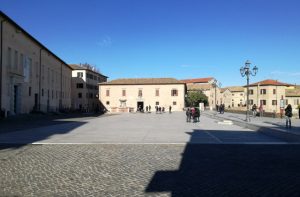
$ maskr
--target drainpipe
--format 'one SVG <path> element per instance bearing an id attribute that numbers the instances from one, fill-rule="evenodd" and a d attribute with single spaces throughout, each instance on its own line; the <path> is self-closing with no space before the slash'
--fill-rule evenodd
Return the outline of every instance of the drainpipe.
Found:
<path id="1" fill-rule="evenodd" d="M 0 62 L 0 112 L 2 109 L 2 78 L 3 78 L 2 74 L 3 62 L 3 24 L 6 20 L 5 19 L 1 21 L 1 38 L 0 36 L 1 42 L 1 47 Z M 1 113 L 0 115 L 1 117 Z"/>
<path id="2" fill-rule="evenodd" d="M 40 48 L 40 54 L 39 61 L 40 63 L 39 67 L 40 65 L 39 78 L 39 102 L 38 109 L 40 112 L 41 108 L 41 80 L 42 76 L 41 75 L 42 71 L 41 73 L 42 65 L 42 53 L 41 55 L 43 48 Z"/>
<path id="3" fill-rule="evenodd" d="M 62 62 L 61 64 L 61 82 L 60 87 L 61 85 L 60 90 L 60 96 L 59 107 L 61 111 L 62 105 L 62 70 L 63 72 L 62 67 Z"/>

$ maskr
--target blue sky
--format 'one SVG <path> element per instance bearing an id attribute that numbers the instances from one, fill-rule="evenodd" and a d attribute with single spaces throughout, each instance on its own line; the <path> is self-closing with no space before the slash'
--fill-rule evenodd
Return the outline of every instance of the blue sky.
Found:
<path id="1" fill-rule="evenodd" d="M 247 59 L 260 68 L 257 76 L 251 77 L 250 82 L 254 82 L 270 78 L 279 80 L 284 82 L 300 84 L 300 1 L 296 0 L 174 0 L 55 0 L 48 1 L 34 0 L 0 0 L 0 9 L 58 56 L 68 63 L 89 63 L 97 66 L 103 74 L 108 76 L 112 79 L 120 78 L 147 77 L 173 77 L 179 79 L 209 77 L 214 77 L 220 81 L 223 87 L 233 85 L 245 85 L 246 79 L 240 76 L 239 69 Z"/>

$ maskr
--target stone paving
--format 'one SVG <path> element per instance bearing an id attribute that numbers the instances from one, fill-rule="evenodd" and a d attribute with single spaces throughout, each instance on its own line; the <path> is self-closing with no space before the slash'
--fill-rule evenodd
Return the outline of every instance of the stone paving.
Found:
<path id="1" fill-rule="evenodd" d="M 282 145 L 204 144 L 173 145 L 153 144 L 122 144 L 116 145 L 112 144 L 72 145 L 29 145 L 17 148 L 8 149 L 4 148 L 0 151 L 0 196 L 300 196 L 300 190 L 300 149 L 299 145 Z"/>
<path id="2" fill-rule="evenodd" d="M 284 141 L 233 125 L 221 125 L 215 120 L 202 115 L 200 123 L 186 123 L 184 112 L 169 114 L 124 114 L 99 118 L 83 119 L 78 118 L 67 123 L 11 132 L 0 134 L 0 196 L 176 196 L 300 196 L 300 144 L 289 144 Z"/>

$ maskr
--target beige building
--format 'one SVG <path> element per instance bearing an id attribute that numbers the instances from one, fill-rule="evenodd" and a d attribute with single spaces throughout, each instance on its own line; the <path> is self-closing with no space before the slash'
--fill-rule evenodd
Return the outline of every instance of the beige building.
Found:
<path id="1" fill-rule="evenodd" d="M 201 91 L 208 97 L 209 107 L 211 108 L 215 108 L 216 104 L 220 105 L 222 101 L 222 96 L 220 87 L 217 85 L 219 84 L 217 80 L 215 78 L 211 77 L 206 77 L 208 78 L 201 78 L 189 79 L 181 80 L 181 82 L 185 83 L 187 87 L 187 91 Z"/>
<path id="2" fill-rule="evenodd" d="M 281 82 L 280 82 L 276 80 L 268 79 L 255 83 L 249 85 L 249 103 L 251 107 L 255 103 L 258 107 L 262 105 L 264 111 L 269 112 L 273 112 L 280 113 L 280 104 L 281 100 L 285 102 L 283 102 L 283 107 L 285 108 L 288 103 L 291 104 L 294 109 L 297 105 L 293 105 L 294 102 L 292 94 L 285 94 L 291 92 L 288 90 L 294 90 L 295 86 L 294 85 Z M 245 91 L 246 92 L 247 87 L 245 86 L 244 85 Z"/>
<path id="3" fill-rule="evenodd" d="M 181 111 L 184 107 L 185 84 L 175 79 L 171 78 L 142 78 L 138 79 L 118 79 L 108 82 L 99 84 L 100 100 L 104 105 L 108 111 L 113 112 L 122 112 L 137 111 L 139 106 L 145 110 L 147 106 L 151 106 L 151 111 L 155 111 L 155 106 L 164 107 L 167 111 L 170 105 L 173 111 Z"/>
<path id="4" fill-rule="evenodd" d="M 45 112 L 50 111 L 58 111 L 59 109 L 70 108 L 71 106 L 71 73 L 72 69 L 67 64 L 48 49 L 2 12 L 0 12 L 0 33 L 0 45 L 1 43 L 0 52 L 0 103 L 1 115 L 12 115 L 26 113 L 33 111 L 41 111 Z"/>
<path id="5" fill-rule="evenodd" d="M 99 88 L 98 83 L 105 82 L 106 82 L 108 77 L 103 75 L 99 72 L 88 65 L 82 65 L 73 64 L 69 65 L 73 68 L 72 75 L 72 109 L 77 110 L 88 112 L 101 110 L 102 106 L 99 100 Z"/>
<path id="6" fill-rule="evenodd" d="M 231 87 L 226 87 L 221 89 L 221 103 L 225 105 L 225 108 L 239 108 L 245 105 L 246 101 L 246 95 L 244 87 L 240 86 L 229 86 Z"/>

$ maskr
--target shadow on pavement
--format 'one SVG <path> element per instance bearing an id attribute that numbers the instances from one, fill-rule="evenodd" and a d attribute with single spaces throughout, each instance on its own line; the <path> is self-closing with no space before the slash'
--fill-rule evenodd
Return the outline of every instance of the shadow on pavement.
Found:
<path id="1" fill-rule="evenodd" d="M 191 140 L 186 146 L 182 156 L 181 164 L 177 171 L 157 171 L 152 178 L 145 191 L 149 193 L 166 192 L 170 192 L 172 197 L 193 196 L 300 196 L 300 144 L 257 144 L 253 145 L 249 144 L 193 144 L 194 139 L 199 137 L 199 131 L 191 132 Z"/>
<path id="2" fill-rule="evenodd" d="M 83 121 L 73 121 L 69 120 L 65 121 L 59 120 L 52 120 L 46 119 L 48 120 L 35 120 L 33 123 L 29 122 L 25 124 L 17 125 L 11 125 L 8 127 L 6 127 L 6 131 L 0 132 L 0 150 L 4 149 L 19 148 L 28 144 L 31 144 L 35 142 L 47 139 L 52 136 L 55 135 L 65 134 L 87 123 Z M 58 124 L 60 126 L 54 126 Z"/>

